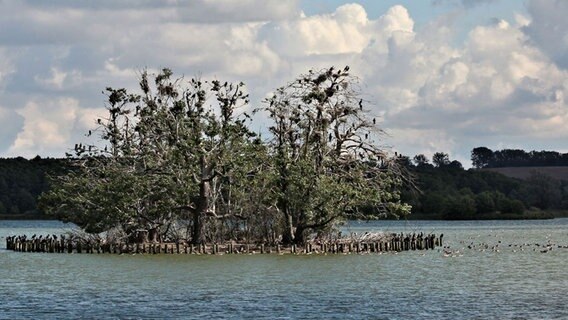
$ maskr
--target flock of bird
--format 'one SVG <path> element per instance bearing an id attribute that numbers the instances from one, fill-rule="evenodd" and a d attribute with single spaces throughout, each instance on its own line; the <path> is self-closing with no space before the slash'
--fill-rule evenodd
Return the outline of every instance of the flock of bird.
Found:
<path id="1" fill-rule="evenodd" d="M 506 250 L 514 253 L 518 252 L 527 251 L 546 253 L 560 249 L 568 249 L 568 245 L 561 245 L 548 240 L 544 243 L 533 243 L 509 244 L 503 244 L 501 240 L 493 244 L 482 242 L 477 243 L 475 242 L 469 242 L 463 240 L 459 242 L 462 248 L 458 249 L 454 249 L 450 246 L 444 246 L 441 251 L 444 257 L 456 257 L 463 256 L 463 253 L 467 250 L 473 250 L 479 252 L 486 252 L 499 253 Z"/>

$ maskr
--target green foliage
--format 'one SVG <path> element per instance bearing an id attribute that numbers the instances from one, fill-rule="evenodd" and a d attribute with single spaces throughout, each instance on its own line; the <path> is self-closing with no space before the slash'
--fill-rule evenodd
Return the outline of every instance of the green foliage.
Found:
<path id="1" fill-rule="evenodd" d="M 527 194 L 528 202 L 529 206 L 537 207 L 543 209 L 554 208 L 558 208 L 562 201 L 562 193 L 561 182 L 547 175 L 533 171 L 527 181 L 528 183 L 525 189 Z"/>
<path id="2" fill-rule="evenodd" d="M 376 125 L 376 120 L 369 117 L 363 106 L 363 102 L 357 90 L 357 80 L 349 75 L 348 68 L 337 70 L 333 68 L 311 71 L 278 90 L 265 103 L 264 110 L 272 121 L 270 128 L 271 138 L 269 145 L 274 161 L 275 180 L 272 189 L 276 196 L 276 207 L 284 222 L 284 242 L 303 243 L 306 231 L 323 231 L 345 218 L 384 216 L 389 213 L 405 215 L 410 208 L 400 202 L 399 190 L 405 177 L 397 161 L 386 154 L 374 140 L 379 138 L 382 132 Z"/>
<path id="3" fill-rule="evenodd" d="M 29 160 L 19 157 L 10 159 L 0 159 L 0 204 L 0 214 L 11 215 L 23 214 L 30 215 L 40 215 L 36 202 L 38 195 L 48 189 L 48 185 L 47 176 L 59 173 L 65 170 L 61 160 L 53 159 L 42 159 L 39 157 Z"/>
<path id="4" fill-rule="evenodd" d="M 477 211 L 480 213 L 490 213 L 496 211 L 496 206 L 493 194 L 489 191 L 484 191 L 478 194 L 477 194 L 475 199 L 476 203 Z"/>
<path id="5" fill-rule="evenodd" d="M 568 153 L 561 154 L 561 153 L 553 151 L 533 151 L 527 152 L 523 150 L 515 149 L 506 149 L 494 151 L 485 147 L 477 147 L 472 150 L 471 155 L 471 159 L 474 167 L 479 168 L 517 167 L 557 166 L 564 166 L 568 165 Z"/>
<path id="6" fill-rule="evenodd" d="M 76 144 L 74 156 L 68 157 L 71 173 L 56 178 L 52 189 L 41 197 L 41 207 L 48 213 L 60 219 L 74 222 L 87 231 L 96 233 L 117 229 L 130 239 L 140 230 L 158 231 L 160 237 L 181 238 L 196 244 L 212 241 L 244 238 L 275 242 L 280 234 L 286 242 L 302 243 L 307 231 L 325 232 L 347 217 L 373 217 L 389 213 L 406 214 L 410 208 L 401 202 L 399 189 L 405 176 L 396 160 L 390 158 L 372 139 L 383 133 L 376 126 L 376 120 L 367 117 L 356 89 L 356 81 L 348 73 L 348 68 L 337 70 L 331 68 L 301 76 L 286 87 L 278 89 L 263 109 L 272 121 L 270 142 L 266 143 L 248 129 L 249 115 L 244 112 L 239 118 L 234 111 L 248 104 L 248 96 L 244 91 L 244 85 L 211 81 L 172 79 L 173 74 L 168 68 L 153 76 L 142 72 L 139 93 L 131 93 L 124 89 L 106 88 L 108 117 L 96 121 L 103 146 Z"/>
<path id="7" fill-rule="evenodd" d="M 476 205 L 474 197 L 471 195 L 458 195 L 460 196 L 453 197 L 448 200 L 447 205 L 445 209 L 445 217 L 448 219 L 452 219 L 473 218 L 476 212 Z"/>
<path id="8" fill-rule="evenodd" d="M 449 155 L 445 153 L 441 152 L 437 152 L 433 155 L 432 160 L 432 161 L 435 167 L 442 167 L 446 166 L 450 164 Z"/>
<path id="9" fill-rule="evenodd" d="M 419 165 L 409 167 L 416 177 L 416 183 L 422 192 L 417 194 L 405 189 L 403 197 L 406 201 L 413 204 L 413 212 L 423 217 L 437 217 L 441 215 L 448 219 L 475 219 L 502 214 L 509 218 L 513 215 L 522 215 L 527 208 L 533 207 L 542 210 L 562 209 L 564 199 L 568 199 L 568 182 L 563 182 L 535 172 L 526 180 L 521 180 L 510 178 L 495 172 L 474 169 L 466 170 L 452 161 L 445 160 L 445 153 L 437 153 L 434 162 L 439 163 L 436 167 L 429 165 L 425 165 L 423 161 L 414 162 Z M 472 154 L 478 155 L 483 154 L 483 148 L 476 148 Z M 420 154 L 414 158 L 423 159 Z M 486 161 L 480 156 L 481 162 Z M 442 163 L 448 163 L 445 165 L 438 165 Z"/>
<path id="10" fill-rule="evenodd" d="M 233 118 L 234 109 L 248 103 L 248 97 L 242 90 L 243 85 L 193 79 L 186 82 L 181 79 L 171 79 L 172 73 L 169 69 L 164 69 L 153 77 L 146 72 L 141 73 L 140 93 L 130 93 L 123 89 L 106 88 L 108 118 L 98 120 L 100 136 L 105 143 L 104 147 L 76 145 L 75 156 L 68 160 L 75 169 L 73 173 L 57 180 L 53 189 L 42 197 L 43 206 L 47 212 L 61 219 L 72 221 L 90 232 L 99 232 L 118 228 L 128 236 L 134 235 L 137 230 L 157 230 L 163 238 L 180 223 L 187 223 L 187 230 L 193 230 L 185 238 L 199 244 L 206 241 L 206 231 L 209 220 L 218 218 L 217 206 L 234 213 L 234 186 L 236 177 L 243 178 L 243 158 L 252 156 L 248 151 L 254 135 L 244 126 L 244 121 Z"/>

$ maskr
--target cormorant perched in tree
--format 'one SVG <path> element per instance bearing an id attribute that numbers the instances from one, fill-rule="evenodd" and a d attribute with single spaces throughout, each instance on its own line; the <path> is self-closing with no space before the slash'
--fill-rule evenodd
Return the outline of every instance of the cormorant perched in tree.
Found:
<path id="1" fill-rule="evenodd" d="M 332 135 L 333 134 L 329 133 L 328 138 L 329 138 L 329 142 L 333 141 L 332 140 Z"/>
<path id="2" fill-rule="evenodd" d="M 373 119 L 373 123 L 375 126 L 376 122 L 376 119 L 374 117 Z"/>
<path id="3" fill-rule="evenodd" d="M 362 112 L 363 109 L 363 104 L 362 106 L 363 99 L 360 99 L 359 103 L 359 107 Z"/>

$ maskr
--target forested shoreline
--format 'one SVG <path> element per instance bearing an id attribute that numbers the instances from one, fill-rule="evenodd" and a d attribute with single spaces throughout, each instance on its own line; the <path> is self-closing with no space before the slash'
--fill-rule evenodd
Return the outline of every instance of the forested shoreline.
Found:
<path id="1" fill-rule="evenodd" d="M 417 162 L 406 157 L 401 157 L 415 177 L 415 182 L 420 191 L 407 189 L 402 192 L 402 200 L 412 205 L 412 212 L 407 219 L 514 219 L 523 218 L 522 214 L 509 212 L 516 207 L 522 208 L 524 212 L 533 207 L 533 214 L 525 216 L 551 218 L 556 213 L 568 210 L 568 182 L 553 179 L 533 173 L 531 178 L 527 181 L 507 177 L 499 173 L 476 169 L 464 170 L 460 164 L 450 162 L 445 165 L 440 166 L 419 155 L 417 159 L 425 159 L 429 162 Z M 0 158 L 0 219 L 54 219 L 37 208 L 37 200 L 40 194 L 49 189 L 48 176 L 64 173 L 68 170 L 67 159 L 45 158 L 38 157 L 29 160 L 21 157 L 15 158 Z"/>
<path id="2" fill-rule="evenodd" d="M 556 216 L 565 216 L 568 209 L 568 181 L 556 179 L 537 170 L 536 166 L 526 166 L 528 173 L 526 179 L 518 179 L 506 176 L 500 173 L 480 168 L 464 169 L 458 161 L 450 161 L 447 154 L 439 152 L 433 155 L 432 162 L 423 155 L 417 155 L 411 160 L 407 157 L 401 157 L 404 163 L 415 176 L 419 192 L 407 189 L 403 191 L 402 200 L 412 205 L 412 213 L 408 218 L 430 219 L 465 220 L 498 219 L 533 219 L 552 218 Z M 475 148 L 472 152 L 472 159 L 475 159 Z"/>
<path id="3" fill-rule="evenodd" d="M 0 158 L 0 219 L 32 219 L 36 218 L 49 219 L 42 211 L 38 209 L 37 202 L 40 195 L 49 190 L 49 176 L 59 175 L 65 173 L 68 169 L 66 163 L 66 159 L 44 158 L 38 156 L 29 160 L 22 157 L 12 158 Z"/>

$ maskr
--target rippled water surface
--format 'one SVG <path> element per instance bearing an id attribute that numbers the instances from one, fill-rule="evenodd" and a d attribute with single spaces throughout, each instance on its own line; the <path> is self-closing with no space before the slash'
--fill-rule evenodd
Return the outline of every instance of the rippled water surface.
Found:
<path id="1" fill-rule="evenodd" d="M 0 221 L 0 319 L 100 318 L 168 318 L 339 319 L 568 319 L 568 248 L 558 248 L 568 245 L 568 218 L 543 221 L 488 221 L 470 222 L 406 221 L 352 222 L 343 232 L 359 232 L 369 231 L 442 233 L 451 253 L 440 250 L 406 252 L 395 254 L 305 256 L 251 255 L 194 256 L 190 255 L 123 255 L 14 253 L 5 250 L 5 235 L 59 232 L 70 228 L 57 222 L 20 221 Z M 549 244 L 552 250 L 542 249 Z"/>

